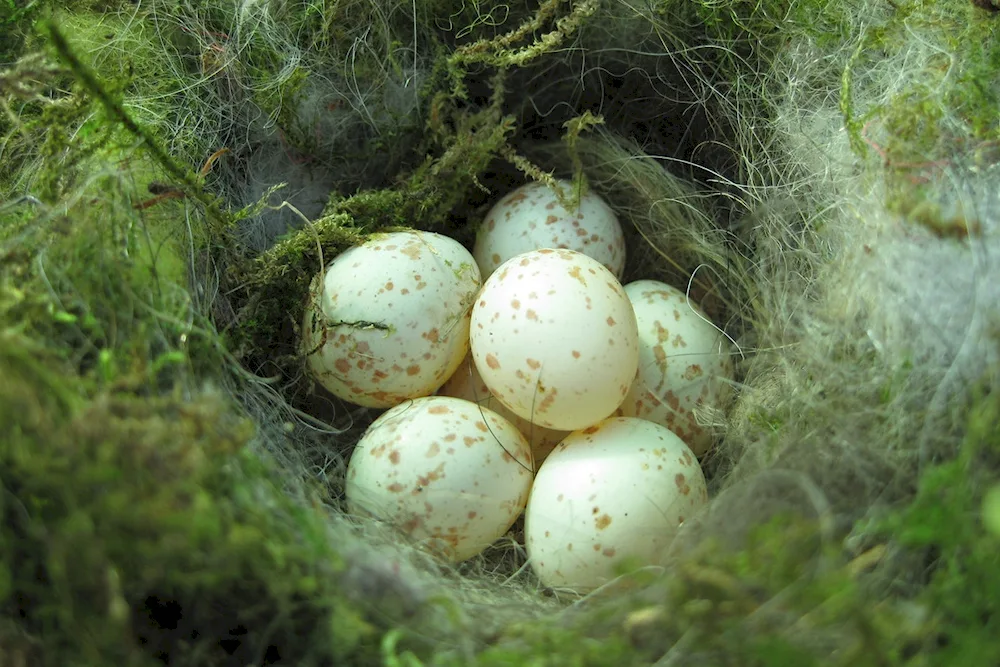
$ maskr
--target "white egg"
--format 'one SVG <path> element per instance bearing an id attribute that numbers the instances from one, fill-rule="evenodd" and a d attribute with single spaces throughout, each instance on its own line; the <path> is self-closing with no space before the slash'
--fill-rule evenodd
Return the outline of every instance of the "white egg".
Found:
<path id="1" fill-rule="evenodd" d="M 363 244 L 345 251 L 330 263 L 325 273 L 313 281 L 304 319 L 302 349 L 312 376 L 334 395 L 359 405 L 379 408 L 390 407 L 410 398 L 430 395 L 451 376 L 468 351 L 471 308 L 481 283 L 480 273 L 470 253 L 457 242 L 440 234 L 412 231 L 376 235 Z"/>
<path id="2" fill-rule="evenodd" d="M 684 292 L 664 283 L 650 280 L 642 280 L 628 284 L 624 288 L 633 305 L 639 329 L 640 358 L 638 375 L 620 409 L 620 414 L 643 418 L 668 427 L 683 439 L 700 458 L 711 446 L 711 432 L 698 422 L 697 413 L 722 408 L 729 394 L 733 371 L 730 347 L 727 339 L 698 306 L 687 298 Z"/>
<path id="3" fill-rule="evenodd" d="M 568 436 L 550 455 L 537 472 L 525 514 L 525 541 L 530 564 L 545 586 L 588 592 L 616 578 L 622 568 L 655 565 L 674 538 L 680 525 L 708 501 L 704 476 L 692 451 L 667 428 L 638 418 L 614 417 Z"/>
<path id="4" fill-rule="evenodd" d="M 504 534 L 524 510 L 534 473 L 530 447 L 520 432 L 510 423 L 486 408 L 458 398 L 436 396 L 420 398 L 394 407 L 375 420 L 358 443 L 349 461 L 345 491 L 350 511 L 379 518 L 395 526 L 432 551 L 454 562 L 472 558 Z"/>
<path id="5" fill-rule="evenodd" d="M 603 263 L 619 280 L 624 270 L 626 255 L 626 246 L 621 226 L 614 212 L 603 199 L 591 191 L 586 192 L 580 197 L 578 206 L 572 211 L 563 207 L 554 191 L 545 184 L 534 182 L 523 186 L 507 194 L 488 212 L 478 232 L 473 254 L 485 279 L 501 264 L 516 255 L 542 248 L 563 248 L 581 252 Z M 574 194 L 574 184 L 561 179 L 558 184 L 570 199 Z"/>
<path id="6" fill-rule="evenodd" d="M 474 363 L 493 396 L 517 415 L 543 427 L 565 431 L 586 427 L 611 415 L 619 407 L 635 378 L 638 362 L 638 335 L 632 306 L 617 279 L 601 263 L 576 251 L 544 249 L 521 254 L 505 262 L 485 283 L 472 312 L 471 347 Z"/>
<path id="7" fill-rule="evenodd" d="M 439 389 L 438 394 L 460 398 L 474 402 L 492 410 L 512 423 L 527 439 L 530 443 L 536 468 L 540 465 L 552 450 L 557 445 L 568 435 L 569 431 L 559 431 L 543 427 L 519 416 L 508 409 L 494 397 L 486 385 L 473 362 L 470 354 L 451 378 Z"/>

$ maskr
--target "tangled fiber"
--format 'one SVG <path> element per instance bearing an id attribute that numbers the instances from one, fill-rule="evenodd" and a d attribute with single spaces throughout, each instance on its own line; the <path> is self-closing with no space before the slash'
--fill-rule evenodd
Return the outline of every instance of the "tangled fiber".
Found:
<path id="1" fill-rule="evenodd" d="M 969 0 L 543 0 L 522 5 L 484 0 L 244 0 L 222 4 L 147 0 L 37 1 L 0 7 L 0 513 L 0 664 L 126 664 L 644 665 L 993 665 L 999 660 L 1000 438 L 995 430 L 1000 361 L 1000 83 L 1000 14 Z M 387 525 L 347 514 L 343 498 L 346 460 L 377 412 L 343 403 L 310 381 L 297 350 L 298 330 L 308 283 L 335 255 L 376 231 L 415 228 L 446 233 L 469 245 L 493 200 L 530 179 L 573 178 L 602 195 L 621 218 L 630 247 L 625 281 L 651 277 L 684 289 L 733 343 L 736 371 L 732 404 L 697 416 L 717 437 L 703 462 L 712 495 L 707 509 L 687 522 L 662 560 L 583 597 L 544 588 L 532 574 L 517 527 L 478 557 L 456 566 L 440 562 Z"/>

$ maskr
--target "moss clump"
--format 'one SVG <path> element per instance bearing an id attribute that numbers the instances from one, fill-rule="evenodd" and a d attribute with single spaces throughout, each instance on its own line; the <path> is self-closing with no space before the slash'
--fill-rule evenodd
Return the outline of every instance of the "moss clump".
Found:
<path id="1" fill-rule="evenodd" d="M 331 659 L 365 660 L 362 644 L 374 630 L 331 584 L 343 564 L 322 540 L 302 540 L 323 535 L 323 516 L 281 499 L 262 465 L 245 451 L 252 429 L 234 416 L 226 402 L 214 395 L 163 397 L 102 394 L 82 402 L 74 382 L 43 367 L 44 359 L 10 331 L 3 336 L 3 423 L 0 482 L 6 493 L 2 504 L 4 549 L 0 608 L 21 618 L 21 631 L 44 648 L 44 664 L 155 664 L 155 657 L 169 657 L 174 664 L 246 664 L 267 655 L 306 665 Z"/>
<path id="2" fill-rule="evenodd" d="M 1000 432 L 996 429 L 1000 416 L 1000 399 L 996 396 L 983 397 L 969 418 L 969 429 L 957 457 L 928 469 L 921 478 L 918 493 L 910 506 L 885 522 L 885 529 L 900 548 L 925 555 L 930 564 L 927 586 L 918 597 L 931 613 L 921 648 L 925 654 L 914 665 L 995 664 L 1000 658 L 1000 613 L 1000 569 L 996 568 L 1000 539 L 988 526 L 983 506 L 1000 479 Z"/>

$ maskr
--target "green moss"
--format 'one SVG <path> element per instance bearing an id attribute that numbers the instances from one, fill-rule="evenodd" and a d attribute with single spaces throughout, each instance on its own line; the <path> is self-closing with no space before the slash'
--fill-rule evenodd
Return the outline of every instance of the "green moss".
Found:
<path id="1" fill-rule="evenodd" d="M 984 396 L 970 417 L 967 434 L 956 458 L 929 468 L 921 477 L 918 493 L 912 504 L 887 522 L 885 527 L 903 548 L 925 552 L 933 560 L 928 583 L 920 598 L 932 612 L 932 634 L 926 638 L 924 648 L 928 653 L 917 665 L 994 664 L 1000 659 L 1000 571 L 997 567 L 997 551 L 1000 546 L 1000 537 L 987 529 L 982 511 L 991 491 L 1000 480 L 1000 431 L 996 428 L 1000 417 L 1000 397 Z"/>
<path id="2" fill-rule="evenodd" d="M 45 664 L 104 664 L 113 658 L 129 664 L 150 664 L 158 651 L 169 655 L 178 664 L 225 664 L 231 659 L 224 649 L 228 640 L 245 662 L 269 649 L 300 665 L 328 659 L 364 659 L 359 644 L 374 628 L 331 587 L 341 566 L 336 555 L 323 542 L 302 542 L 301 535 L 321 533 L 322 515 L 295 506 L 270 485 L 266 469 L 244 450 L 252 431 L 220 398 L 207 395 L 198 400 L 102 395 L 81 404 L 71 379 L 38 371 L 39 360 L 27 345 L 7 335 L 1 369 L 7 379 L 0 402 L 4 409 L 0 480 L 8 495 L 2 504 L 4 543 L 17 548 L 4 551 L 7 580 L 0 607 L 22 616 L 22 630 L 45 645 Z M 282 511 L 261 513 L 261 501 Z M 246 634 L 229 636 L 242 626 Z"/>

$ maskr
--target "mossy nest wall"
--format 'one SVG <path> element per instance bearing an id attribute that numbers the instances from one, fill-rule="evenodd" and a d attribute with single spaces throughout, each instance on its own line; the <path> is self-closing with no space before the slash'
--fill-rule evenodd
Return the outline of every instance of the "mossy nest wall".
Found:
<path id="1" fill-rule="evenodd" d="M 3 5 L 0 86 L 0 512 L 0 662 L 15 664 L 481 664 L 870 664 L 874 665 L 995 664 L 1000 522 L 996 386 L 998 346 L 998 20 L 990 8 L 971 2 L 582 0 L 528 3 L 368 0 L 210 4 L 110 1 Z M 542 588 L 530 570 L 516 529 L 472 562 L 445 565 L 386 525 L 345 514 L 342 482 L 351 448 L 378 413 L 337 401 L 309 380 L 298 353 L 298 327 L 309 282 L 331 258 L 375 231 L 412 228 L 443 232 L 468 245 L 493 200 L 529 179 L 575 178 L 605 197 L 623 221 L 630 246 L 625 281 L 653 277 L 687 291 L 734 343 L 737 374 L 731 406 L 698 416 L 717 438 L 704 463 L 712 498 L 705 512 L 688 520 L 662 560 L 582 598 Z"/>

